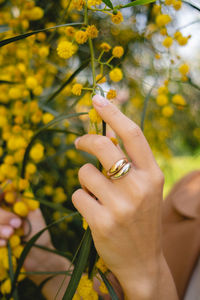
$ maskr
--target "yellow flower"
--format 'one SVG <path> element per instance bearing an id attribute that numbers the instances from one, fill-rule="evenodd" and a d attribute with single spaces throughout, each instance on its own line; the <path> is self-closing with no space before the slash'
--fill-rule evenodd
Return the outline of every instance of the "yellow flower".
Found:
<path id="1" fill-rule="evenodd" d="M 186 104 L 186 102 L 182 95 L 178 94 L 174 95 L 172 98 L 172 102 L 177 105 L 185 106 Z"/>
<path id="2" fill-rule="evenodd" d="M 72 37 L 74 36 L 75 32 L 75 31 L 74 27 L 70 26 L 68 26 L 65 28 L 65 32 L 67 36 Z"/>
<path id="3" fill-rule="evenodd" d="M 28 211 L 28 206 L 23 202 L 21 201 L 19 201 L 15 203 L 13 207 L 14 212 L 18 215 L 22 217 L 26 217 L 28 215 L 29 209 Z"/>
<path id="4" fill-rule="evenodd" d="M 7 279 L 2 283 L 1 284 L 1 292 L 3 295 L 8 294 L 11 292 L 11 282 L 9 278 Z"/>
<path id="5" fill-rule="evenodd" d="M 18 99 L 22 97 L 22 90 L 20 88 L 16 87 L 11 87 L 13 88 L 10 88 L 8 96 L 9 96 L 9 98 L 14 100 Z"/>
<path id="6" fill-rule="evenodd" d="M 29 20 L 33 20 L 33 21 L 41 19 L 44 15 L 44 12 L 42 8 L 37 6 L 36 6 L 29 11 L 28 12 L 28 16 Z"/>
<path id="7" fill-rule="evenodd" d="M 44 58 L 48 56 L 49 54 L 49 47 L 48 46 L 44 46 L 39 49 L 39 53 L 40 57 Z"/>
<path id="8" fill-rule="evenodd" d="M 160 34 L 164 36 L 165 36 L 167 35 L 167 31 L 166 27 L 164 27 L 160 29 Z"/>
<path id="9" fill-rule="evenodd" d="M 96 264 L 96 268 L 100 269 L 104 274 L 108 269 L 103 260 L 100 256 Z"/>
<path id="10" fill-rule="evenodd" d="M 159 14 L 161 11 L 161 5 L 155 4 L 154 3 L 152 13 L 155 15 Z"/>
<path id="11" fill-rule="evenodd" d="M 106 52 L 109 52 L 111 48 L 111 47 L 108 43 L 104 42 L 102 44 L 101 42 L 100 48 Z"/>
<path id="12" fill-rule="evenodd" d="M 85 219 L 84 217 L 82 220 L 82 227 L 86 230 L 88 226 L 88 224 Z"/>
<path id="13" fill-rule="evenodd" d="M 159 106 L 163 106 L 167 104 L 168 102 L 168 98 L 165 94 L 161 94 L 157 96 L 156 101 Z"/>
<path id="14" fill-rule="evenodd" d="M 30 174 L 30 175 L 35 173 L 37 171 L 36 166 L 32 163 L 28 163 L 26 167 L 26 173 Z"/>
<path id="15" fill-rule="evenodd" d="M 17 258 L 19 258 L 24 248 L 22 245 L 19 245 L 14 248 L 12 250 L 13 255 Z"/>
<path id="16" fill-rule="evenodd" d="M 102 1 L 103 0 L 88 0 L 88 7 L 99 5 L 101 5 Z"/>
<path id="17" fill-rule="evenodd" d="M 118 10 L 117 14 L 112 14 L 112 15 L 111 19 L 114 24 L 121 24 L 119 23 L 123 22 L 123 16 L 121 12 L 119 11 Z"/>
<path id="18" fill-rule="evenodd" d="M 72 43 L 68 41 L 61 41 L 58 45 L 57 50 L 58 56 L 65 59 L 68 59 L 73 56 L 76 51 L 76 46 Z"/>
<path id="19" fill-rule="evenodd" d="M 182 2 L 179 0 L 174 0 L 173 2 L 173 6 L 175 10 L 180 10 L 180 9 L 182 6 Z"/>
<path id="20" fill-rule="evenodd" d="M 118 68 L 114 68 L 114 69 L 110 71 L 109 75 L 111 80 L 115 82 L 120 82 L 118 81 L 122 80 L 123 76 L 122 70 Z"/>
<path id="21" fill-rule="evenodd" d="M 89 117 L 91 122 L 94 123 L 99 123 L 103 120 L 101 118 L 97 112 L 93 107 L 89 112 Z"/>
<path id="22" fill-rule="evenodd" d="M 112 55 L 115 57 L 119 58 L 123 56 L 124 52 L 124 51 L 123 47 L 119 46 L 117 46 L 113 48 Z"/>
<path id="23" fill-rule="evenodd" d="M 48 113 L 44 113 L 42 117 L 43 123 L 46 124 L 53 120 L 54 118 L 54 116 L 52 114 Z"/>
<path id="24" fill-rule="evenodd" d="M 82 91 L 83 86 L 81 85 L 83 84 L 77 84 L 79 83 L 75 84 L 74 84 L 72 88 L 72 93 L 75 95 L 80 96 Z"/>
<path id="25" fill-rule="evenodd" d="M 171 17 L 169 15 L 165 14 L 161 14 L 156 17 L 156 22 L 157 26 L 162 27 L 166 25 L 171 22 Z"/>
<path id="26" fill-rule="evenodd" d="M 89 25 L 86 30 L 86 32 L 89 38 L 93 38 L 92 39 L 97 37 L 98 35 L 98 30 L 95 25 Z"/>
<path id="27" fill-rule="evenodd" d="M 176 31 L 174 34 L 174 39 L 177 40 L 178 40 L 179 37 L 182 37 L 182 33 L 180 31 Z"/>
<path id="28" fill-rule="evenodd" d="M 167 48 L 171 47 L 172 43 L 173 45 L 173 41 L 172 37 L 169 37 L 169 36 L 165 38 L 162 44 L 163 44 L 163 46 Z"/>
<path id="29" fill-rule="evenodd" d="M 179 68 L 179 72 L 184 76 L 188 74 L 189 70 L 189 65 L 185 63 L 186 64 L 182 64 Z"/>
<path id="30" fill-rule="evenodd" d="M 174 113 L 174 111 L 172 107 L 168 105 L 164 107 L 163 107 L 162 111 L 162 115 L 168 118 L 169 117 L 171 117 Z"/>
<path id="31" fill-rule="evenodd" d="M 43 158 L 44 154 L 44 148 L 42 144 L 38 143 L 34 145 L 30 151 L 30 157 L 36 162 L 38 162 Z"/>
<path id="32" fill-rule="evenodd" d="M 106 286 L 102 280 L 101 283 L 99 287 L 99 290 L 104 294 L 109 294 L 108 290 Z"/>
<path id="33" fill-rule="evenodd" d="M 165 0 L 165 5 L 169 5 L 167 6 L 172 5 L 173 1 L 174 0 Z"/>
<path id="34" fill-rule="evenodd" d="M 85 31 L 80 30 L 76 32 L 75 35 L 75 39 L 78 44 L 84 44 L 88 39 L 88 35 L 86 31 Z"/>
<path id="35" fill-rule="evenodd" d="M 13 248 L 19 245 L 20 243 L 20 237 L 18 235 L 14 234 L 10 237 L 10 239 L 9 240 L 11 248 Z"/>
<path id="36" fill-rule="evenodd" d="M 177 39 L 178 44 L 181 46 L 185 46 L 187 44 L 190 37 L 189 35 L 189 37 L 179 36 Z"/>
<path id="37" fill-rule="evenodd" d="M 27 87 L 32 90 L 37 87 L 38 83 L 37 79 L 33 76 L 29 76 L 28 78 L 27 76 L 26 82 L 25 82 Z"/>
<path id="38" fill-rule="evenodd" d="M 4 199 L 6 202 L 11 204 L 15 202 L 16 198 L 16 197 L 15 193 L 11 192 L 6 192 L 5 197 L 4 195 Z"/>
<path id="39" fill-rule="evenodd" d="M 82 9 L 85 4 L 85 0 L 73 0 L 72 5 L 74 6 L 72 7 L 80 11 L 81 9 L 82 11 Z"/>
<path id="40" fill-rule="evenodd" d="M 100 84 L 103 83 L 107 82 L 106 81 L 106 77 L 104 76 L 103 75 L 103 74 L 97 74 L 96 77 L 96 82 Z"/>
<path id="41" fill-rule="evenodd" d="M 110 99 L 108 100 L 116 98 L 117 94 L 116 91 L 111 89 L 112 90 L 108 90 L 110 91 L 108 92 L 106 97 L 108 98 L 106 99 Z"/>

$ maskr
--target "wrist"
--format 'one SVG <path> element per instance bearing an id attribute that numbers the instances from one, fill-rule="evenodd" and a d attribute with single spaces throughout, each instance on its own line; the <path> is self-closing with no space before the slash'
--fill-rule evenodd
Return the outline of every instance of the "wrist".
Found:
<path id="1" fill-rule="evenodd" d="M 125 299 L 130 300 L 134 299 L 137 300 L 167 300 L 169 299 L 174 300 L 178 300 L 175 286 L 170 272 L 167 264 L 163 255 L 161 254 L 158 258 L 148 262 L 144 262 L 140 268 L 138 265 L 133 266 L 125 271 L 127 272 L 121 272 L 116 276 L 118 279 L 121 285 L 125 295 Z"/>

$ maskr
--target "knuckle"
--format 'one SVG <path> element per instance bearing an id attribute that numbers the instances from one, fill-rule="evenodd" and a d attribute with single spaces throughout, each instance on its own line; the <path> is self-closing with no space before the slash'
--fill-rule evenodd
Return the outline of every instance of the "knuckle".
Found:
<path id="1" fill-rule="evenodd" d="M 106 218 L 102 220 L 98 222 L 97 221 L 95 225 L 97 232 L 98 230 L 98 234 L 100 238 L 105 239 L 109 239 L 112 233 L 113 233 L 114 227 L 114 222 L 112 218 Z"/>
<path id="2" fill-rule="evenodd" d="M 91 168 L 94 166 L 92 164 L 88 163 L 84 165 L 79 169 L 78 174 L 78 176 L 79 180 L 85 177 L 86 173 L 87 175 L 90 170 L 91 172 Z"/>
<path id="3" fill-rule="evenodd" d="M 141 134 L 143 134 L 141 129 L 137 124 L 131 123 L 127 128 L 126 132 L 127 136 L 127 138 L 134 137 L 139 137 L 143 135 Z"/>
<path id="4" fill-rule="evenodd" d="M 105 149 L 106 145 L 109 143 L 109 139 L 107 137 L 103 136 L 100 136 L 96 138 L 93 143 L 94 148 L 98 151 L 100 151 L 104 149 Z"/>
<path id="5" fill-rule="evenodd" d="M 154 173 L 153 178 L 152 176 L 154 184 L 154 185 L 159 187 L 163 187 L 165 180 L 165 178 L 163 172 L 159 169 L 157 169 Z"/>
<path id="6" fill-rule="evenodd" d="M 114 216 L 117 224 L 124 225 L 125 225 L 133 218 L 135 211 L 134 206 L 132 205 L 125 205 L 121 206 L 115 207 L 114 212 Z"/>

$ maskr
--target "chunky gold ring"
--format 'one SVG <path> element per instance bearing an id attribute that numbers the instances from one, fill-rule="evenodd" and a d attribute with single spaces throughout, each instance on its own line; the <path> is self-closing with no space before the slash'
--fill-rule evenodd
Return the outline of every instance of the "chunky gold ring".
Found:
<path id="1" fill-rule="evenodd" d="M 129 162 L 128 161 L 127 158 L 122 158 L 124 159 L 121 159 L 112 165 L 112 167 L 108 170 L 107 174 L 109 177 L 112 176 L 119 171 L 120 171 L 125 164 Z"/>
<path id="2" fill-rule="evenodd" d="M 131 163 L 129 162 L 125 164 L 118 172 L 111 176 L 110 175 L 110 179 L 118 179 L 124 176 L 128 173 L 131 168 Z"/>

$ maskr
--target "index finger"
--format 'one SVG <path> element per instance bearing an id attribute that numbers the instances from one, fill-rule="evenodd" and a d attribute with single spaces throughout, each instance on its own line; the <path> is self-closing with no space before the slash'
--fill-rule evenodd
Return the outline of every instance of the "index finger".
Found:
<path id="1" fill-rule="evenodd" d="M 155 160 L 149 145 L 140 128 L 137 124 L 124 115 L 115 105 L 110 102 L 105 98 L 99 95 L 95 95 L 93 98 L 93 104 L 95 108 L 103 120 L 110 125 L 110 126 L 119 136 L 122 140 L 127 153 L 135 165 L 136 167 L 144 169 L 151 167 L 156 164 Z"/>

